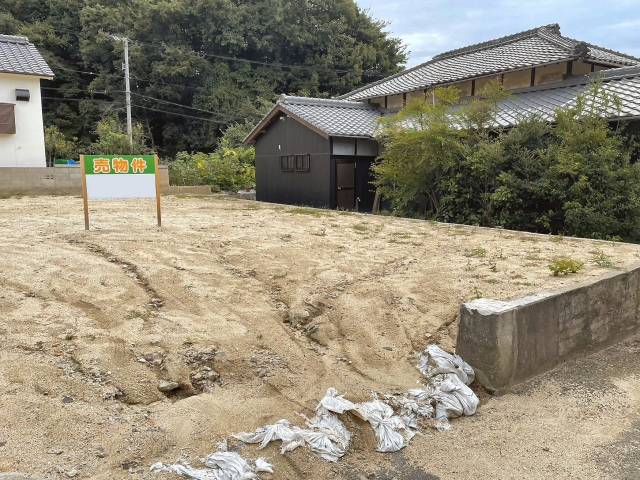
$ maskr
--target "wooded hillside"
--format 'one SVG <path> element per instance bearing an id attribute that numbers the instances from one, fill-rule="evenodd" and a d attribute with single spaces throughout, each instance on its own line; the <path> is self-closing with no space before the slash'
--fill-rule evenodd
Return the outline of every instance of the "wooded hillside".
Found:
<path id="1" fill-rule="evenodd" d="M 83 145 L 92 141 L 97 122 L 107 114 L 124 115 L 123 44 L 108 34 L 130 37 L 130 63 L 134 120 L 142 124 L 154 147 L 165 156 L 180 151 L 211 150 L 220 131 L 230 123 L 257 120 L 280 92 L 325 97 L 345 92 L 398 71 L 407 58 L 401 42 L 383 31 L 384 23 L 372 18 L 350 0 L 128 0 L 3 0 L 0 15 L 0 33 L 25 35 L 37 46 L 56 74 L 55 82 L 43 82 L 43 104 L 46 125 L 56 125 L 67 135 L 77 137 Z"/>

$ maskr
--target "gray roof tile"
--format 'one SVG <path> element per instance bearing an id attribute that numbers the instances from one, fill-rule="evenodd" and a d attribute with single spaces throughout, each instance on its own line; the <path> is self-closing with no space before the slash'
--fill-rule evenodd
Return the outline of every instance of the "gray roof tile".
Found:
<path id="1" fill-rule="evenodd" d="M 587 76 L 577 78 L 552 86 L 533 88 L 515 92 L 500 104 L 497 119 L 499 125 L 505 127 L 515 125 L 521 119 L 534 114 L 547 121 L 553 120 L 556 108 L 575 106 L 578 95 L 586 93 L 590 85 L 595 81 L 601 81 L 603 90 L 608 93 L 617 96 L 620 102 L 620 111 L 613 104 L 608 106 L 607 117 L 612 118 L 619 118 L 640 117 L 640 67 L 634 66 L 607 70 Z"/>
<path id="2" fill-rule="evenodd" d="M 566 37 L 561 35 L 559 26 L 554 24 L 451 51 L 435 56 L 432 60 L 395 75 L 357 89 L 338 98 L 353 100 L 358 100 L 419 90 L 443 84 L 484 76 L 577 58 L 619 65 L 640 65 L 640 60 L 634 57 Z"/>
<path id="3" fill-rule="evenodd" d="M 254 141 L 260 133 L 270 122 L 274 120 L 279 112 L 283 112 L 301 120 L 326 136 L 365 137 L 373 137 L 377 128 L 377 123 L 380 113 L 375 106 L 362 102 L 328 99 L 323 99 L 282 95 L 274 107 L 258 124 L 246 138 L 245 142 L 250 143 Z"/>
<path id="4" fill-rule="evenodd" d="M 304 97 L 282 96 L 278 104 L 287 111 L 301 118 L 331 136 L 361 136 L 372 137 L 375 132 L 377 119 L 380 114 L 375 107 L 362 102 L 357 102 L 308 98 Z"/>
<path id="5" fill-rule="evenodd" d="M 26 37 L 22 37 L 5 35 L 0 35 L 0 73 L 7 73 L 39 76 L 52 78 L 54 74 L 34 45 L 30 43 Z"/>
<path id="6" fill-rule="evenodd" d="M 620 101 L 620 111 L 614 105 L 610 105 L 607 114 L 609 118 L 640 118 L 640 65 L 606 70 L 582 77 L 575 77 L 558 84 L 531 88 L 515 91 L 499 104 L 496 121 L 499 126 L 506 127 L 513 126 L 526 117 L 536 115 L 545 120 L 552 121 L 558 108 L 575 105 L 578 95 L 586 93 L 590 85 L 597 81 L 601 82 L 605 91 L 618 97 Z M 263 129 L 270 119 L 279 111 L 291 114 L 330 136 L 374 137 L 377 130 L 379 119 L 386 113 L 371 104 L 357 101 L 331 100 L 300 97 L 282 96 L 274 108 L 246 139 L 251 141 L 257 132 Z"/>

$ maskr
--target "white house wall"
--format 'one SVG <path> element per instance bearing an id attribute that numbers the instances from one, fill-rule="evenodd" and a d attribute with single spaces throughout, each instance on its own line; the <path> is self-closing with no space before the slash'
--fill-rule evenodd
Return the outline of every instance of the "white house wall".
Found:
<path id="1" fill-rule="evenodd" d="M 8 74 L 0 74 L 0 103 L 11 103 L 15 105 L 16 134 L 0 134 L 0 167 L 46 167 L 46 162 L 44 140 L 44 134 L 39 77 Z M 30 101 L 16 101 L 15 89 L 27 89 L 30 93 Z"/>

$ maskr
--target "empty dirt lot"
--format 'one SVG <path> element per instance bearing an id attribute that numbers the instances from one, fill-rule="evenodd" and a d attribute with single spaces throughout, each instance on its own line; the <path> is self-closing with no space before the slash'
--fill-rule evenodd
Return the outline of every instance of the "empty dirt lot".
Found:
<path id="1" fill-rule="evenodd" d="M 195 463 L 226 436 L 284 418 L 302 424 L 295 412 L 311 414 L 318 399 L 331 385 L 355 401 L 367 400 L 372 392 L 403 391 L 416 385 L 415 352 L 433 341 L 450 350 L 454 346 L 459 303 L 479 296 L 506 299 L 565 286 L 640 261 L 639 246 L 589 241 L 264 204 L 219 196 L 163 199 L 163 229 L 156 229 L 152 203 L 131 201 L 92 203 L 92 230 L 84 232 L 81 199 L 72 197 L 13 198 L 0 201 L 0 472 L 18 471 L 44 478 L 172 478 L 148 472 L 150 463 L 188 457 Z M 454 421 L 451 433 L 426 430 L 398 454 L 378 454 L 368 426 L 349 424 L 355 436 L 351 451 L 337 464 L 327 464 L 301 448 L 282 457 L 273 445 L 260 453 L 275 465 L 275 474 L 264 478 L 424 479 L 519 478 L 639 478 L 640 338 L 576 362 L 571 362 L 498 398 L 482 394 L 478 415 Z M 568 277 L 552 277 L 546 265 L 559 254 L 585 261 L 584 271 Z M 164 393 L 157 388 L 161 380 L 178 383 L 180 388 Z M 254 446 L 240 450 L 250 459 L 259 456 Z"/>

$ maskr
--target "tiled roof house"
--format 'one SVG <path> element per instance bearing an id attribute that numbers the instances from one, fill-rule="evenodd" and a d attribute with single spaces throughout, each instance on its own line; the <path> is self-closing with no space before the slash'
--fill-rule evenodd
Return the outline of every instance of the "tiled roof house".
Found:
<path id="1" fill-rule="evenodd" d="M 0 167 L 46 167 L 43 124 L 40 91 L 40 79 L 53 79 L 54 74 L 34 45 L 24 37 L 5 35 L 0 35 Z"/>
<path id="2" fill-rule="evenodd" d="M 488 82 L 498 80 L 511 95 L 499 104 L 497 120 L 501 126 L 513 126 L 521 117 L 534 113 L 550 120 L 558 107 L 570 105 L 595 81 L 601 81 L 605 90 L 616 94 L 620 100 L 620 110 L 610 110 L 610 117 L 640 118 L 640 58 L 563 36 L 558 25 L 553 24 L 443 53 L 422 64 L 352 91 L 333 100 L 283 96 L 247 137 L 247 143 L 256 143 L 257 164 L 265 163 L 263 168 L 257 167 L 257 198 L 285 203 L 308 203 L 333 207 L 353 208 L 368 207 L 372 200 L 364 172 L 354 177 L 355 185 L 347 188 L 349 194 L 342 193 L 340 172 L 348 170 L 339 165 L 345 162 L 357 170 L 359 161 L 367 157 L 370 162 L 378 147 L 371 146 L 380 116 L 397 111 L 415 98 L 429 100 L 434 89 L 443 86 L 456 86 L 464 97 L 476 96 Z M 303 144 L 296 144 L 293 152 L 286 140 L 287 129 L 281 129 L 277 153 L 266 137 L 274 136 L 271 131 L 275 121 L 297 123 L 327 142 L 329 153 L 325 160 L 310 159 L 310 168 L 298 173 L 285 162 L 267 160 L 268 155 L 280 157 L 301 155 L 310 150 Z M 332 177 L 321 195 L 314 193 L 307 194 L 303 186 L 312 175 L 301 175 L 313 172 L 324 161 L 331 164 L 323 174 Z M 351 173 L 347 172 L 346 185 L 352 185 Z M 297 192 L 288 192 L 292 183 L 296 184 Z M 360 176 L 363 184 L 358 186 Z"/>

